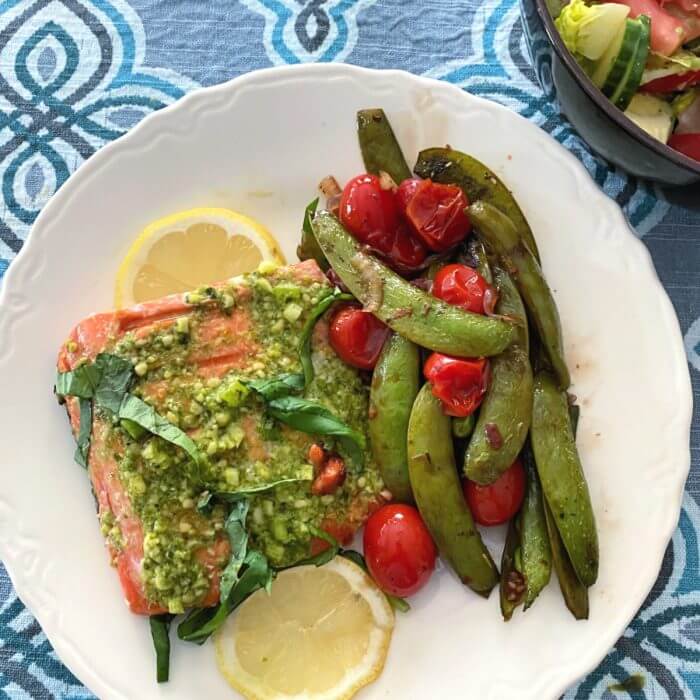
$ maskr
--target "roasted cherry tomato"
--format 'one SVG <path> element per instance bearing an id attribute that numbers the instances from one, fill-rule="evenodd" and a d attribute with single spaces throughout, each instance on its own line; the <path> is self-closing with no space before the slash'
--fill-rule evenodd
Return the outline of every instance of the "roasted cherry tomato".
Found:
<path id="1" fill-rule="evenodd" d="M 372 314 L 354 305 L 345 305 L 336 311 L 331 320 L 329 330 L 329 341 L 338 356 L 346 363 L 361 369 L 372 369 L 376 363 L 384 343 L 389 333 L 388 328 Z"/>
<path id="2" fill-rule="evenodd" d="M 497 525 L 508 521 L 518 512 L 523 500 L 525 489 L 525 474 L 523 466 L 520 460 L 516 459 L 512 466 L 506 471 L 492 484 L 483 486 L 467 479 L 462 482 L 465 496 L 475 521 L 486 526 Z"/>
<path id="3" fill-rule="evenodd" d="M 381 254 L 389 265 L 401 272 L 413 270 L 420 266 L 427 256 L 427 252 L 421 240 L 417 239 L 406 224 L 400 219 L 396 196 L 391 190 L 382 189 L 379 178 L 370 174 L 364 174 L 354 178 L 347 183 L 342 194 L 339 213 L 341 222 L 358 241 L 372 247 Z"/>
<path id="4" fill-rule="evenodd" d="M 459 187 L 452 185 L 439 184 L 427 179 L 419 182 L 406 204 L 405 216 L 414 232 L 431 251 L 442 252 L 453 247 L 467 236 L 471 229 L 471 223 L 464 209 L 468 206 L 467 198 Z"/>
<path id="5" fill-rule="evenodd" d="M 432 294 L 448 303 L 475 313 L 484 314 L 484 295 L 489 286 L 485 279 L 475 270 L 467 266 L 459 264 L 448 264 L 437 271 L 432 288 Z"/>
<path id="6" fill-rule="evenodd" d="M 700 83 L 700 71 L 687 71 L 687 72 L 665 76 L 651 81 L 643 85 L 641 89 L 645 92 L 654 93 L 666 93 L 685 90 L 690 87 Z"/>
<path id="7" fill-rule="evenodd" d="M 423 180 L 419 178 L 410 178 L 401 182 L 396 192 L 396 200 L 400 212 L 405 215 L 408 204 Z"/>
<path id="8" fill-rule="evenodd" d="M 686 133 L 682 134 L 673 134 L 670 138 L 668 144 L 669 146 L 691 158 L 700 161 L 700 133 Z"/>
<path id="9" fill-rule="evenodd" d="M 460 417 L 465 417 L 473 413 L 480 404 L 488 387 L 488 362 L 485 358 L 477 359 L 467 359 L 457 358 L 439 353 L 432 353 L 424 364 L 423 372 L 426 378 L 431 384 L 433 395 L 441 401 L 444 413 L 451 416 Z"/>
<path id="10" fill-rule="evenodd" d="M 382 590 L 392 595 L 403 597 L 412 595 L 425 585 L 434 570 L 437 553 L 435 545 L 417 509 L 406 504 L 390 504 L 384 506 L 371 515 L 365 526 L 363 542 L 365 558 L 370 574 Z"/>

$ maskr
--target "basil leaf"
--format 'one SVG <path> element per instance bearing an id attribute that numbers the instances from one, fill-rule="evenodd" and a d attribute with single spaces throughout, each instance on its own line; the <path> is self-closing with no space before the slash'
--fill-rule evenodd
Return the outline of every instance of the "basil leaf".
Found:
<path id="1" fill-rule="evenodd" d="M 93 363 L 86 363 L 71 371 L 57 373 L 55 388 L 55 392 L 59 397 L 70 396 L 74 396 L 79 398 L 88 399 L 93 397 L 96 389 L 102 378 L 102 368 L 97 366 Z"/>
<path id="2" fill-rule="evenodd" d="M 314 375 L 314 371 L 311 354 L 311 336 L 316 323 L 323 314 L 337 301 L 352 301 L 356 298 L 353 295 L 342 292 L 336 288 L 318 302 L 310 312 L 309 316 L 302 329 L 298 347 L 298 354 L 303 370 L 305 387 L 313 380 Z"/>
<path id="3" fill-rule="evenodd" d="M 207 640 L 209 636 L 221 627 L 230 613 L 254 592 L 262 588 L 269 590 L 274 574 L 265 556 L 259 552 L 254 550 L 247 552 L 239 579 L 231 590 L 228 598 L 216 607 L 194 610 L 178 625 L 178 635 L 180 639 L 202 645 Z"/>
<path id="4" fill-rule="evenodd" d="M 313 565 L 317 567 L 324 565 L 331 561 L 340 551 L 340 546 L 336 539 L 323 530 L 311 525 L 309 530 L 313 536 L 326 541 L 330 546 L 317 554 L 304 559 L 285 567 L 281 567 L 277 570 L 282 570 L 307 565 Z"/>
<path id="5" fill-rule="evenodd" d="M 296 373 L 287 373 L 271 378 L 246 381 L 244 383 L 263 397 L 267 401 L 297 393 L 304 389 L 304 375 Z"/>
<path id="6" fill-rule="evenodd" d="M 154 408 L 139 398 L 131 394 L 126 394 L 118 410 L 118 418 L 131 420 L 149 432 L 183 449 L 192 459 L 198 465 L 202 463 L 204 459 L 195 442 L 179 428 L 165 419 L 156 412 Z"/>
<path id="7" fill-rule="evenodd" d="M 351 561 L 357 565 L 370 575 L 364 556 L 360 553 L 354 550 L 349 550 L 341 549 L 338 554 Z M 404 599 L 384 592 L 384 594 L 393 609 L 404 613 L 410 611 L 410 604 Z"/>
<path id="8" fill-rule="evenodd" d="M 312 221 L 316 212 L 319 202 L 319 197 L 317 197 L 309 203 L 305 209 L 302 230 L 305 234 L 313 235 Z"/>
<path id="9" fill-rule="evenodd" d="M 87 468 L 87 457 L 89 452 L 92 427 L 92 404 L 89 398 L 79 398 L 79 412 L 80 418 L 76 449 L 74 456 L 75 461 L 82 467 Z"/>
<path id="10" fill-rule="evenodd" d="M 238 583 L 240 570 L 247 553 L 248 535 L 245 528 L 245 522 L 249 508 L 249 500 L 243 496 L 233 503 L 232 508 L 225 524 L 225 529 L 228 535 L 231 548 L 231 558 L 222 573 L 220 581 L 220 601 L 224 602 L 229 598 L 232 588 Z"/>
<path id="11" fill-rule="evenodd" d="M 209 515 L 211 511 L 213 495 L 210 491 L 206 490 L 201 493 L 198 499 L 196 506 L 197 511 L 201 514 L 205 515 Z"/>
<path id="12" fill-rule="evenodd" d="M 308 400 L 295 397 L 288 396 L 270 401 L 267 406 L 267 410 L 272 416 L 291 427 L 303 432 L 311 434 L 336 437 L 351 459 L 358 464 L 362 464 L 365 445 L 365 437 L 348 426 L 322 405 Z"/>
<path id="13" fill-rule="evenodd" d="M 101 371 L 101 376 L 94 393 L 95 403 L 99 406 L 108 410 L 117 415 L 122 402 L 134 375 L 134 370 L 131 362 L 115 355 L 102 353 L 97 356 L 94 365 Z"/>
<path id="14" fill-rule="evenodd" d="M 174 616 L 170 614 L 149 616 L 151 634 L 156 656 L 157 682 L 162 683 L 169 681 L 170 647 L 169 631 L 171 622 Z"/>

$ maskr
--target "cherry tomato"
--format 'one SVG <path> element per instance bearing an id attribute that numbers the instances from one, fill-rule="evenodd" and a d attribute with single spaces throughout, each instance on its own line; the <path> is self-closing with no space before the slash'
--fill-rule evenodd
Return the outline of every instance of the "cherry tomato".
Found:
<path id="1" fill-rule="evenodd" d="M 653 80 L 643 85 L 641 88 L 644 92 L 655 93 L 665 93 L 685 90 L 690 87 L 700 83 L 700 71 L 688 71 L 683 73 L 670 75 Z"/>
<path id="2" fill-rule="evenodd" d="M 338 309 L 332 317 L 329 328 L 329 341 L 338 356 L 348 364 L 361 369 L 372 369 L 375 365 L 384 343 L 389 333 L 388 328 L 372 314 L 355 305 L 347 305 Z"/>
<path id="3" fill-rule="evenodd" d="M 686 133 L 682 134 L 673 134 L 670 138 L 668 144 L 669 146 L 691 158 L 700 161 L 700 133 Z"/>
<path id="4" fill-rule="evenodd" d="M 517 459 L 512 466 L 505 472 L 492 484 L 483 486 L 467 479 L 462 482 L 465 496 L 475 521 L 486 526 L 497 525 L 508 521 L 518 512 L 523 500 L 525 489 L 525 473 L 521 460 Z"/>
<path id="5" fill-rule="evenodd" d="M 471 223 L 465 211 L 469 201 L 458 186 L 434 183 L 430 180 L 423 180 L 417 185 L 405 208 L 405 216 L 414 232 L 431 251 L 442 252 L 453 247 L 467 236 L 471 229 Z"/>
<path id="6" fill-rule="evenodd" d="M 400 212 L 405 215 L 408 204 L 413 197 L 415 193 L 422 181 L 420 178 L 409 178 L 401 182 L 396 192 L 396 200 Z"/>
<path id="7" fill-rule="evenodd" d="M 382 590 L 395 596 L 404 597 L 412 595 L 425 585 L 434 570 L 437 553 L 435 545 L 417 509 L 411 506 L 402 504 L 387 504 L 371 515 L 365 526 L 363 541 L 365 558 L 370 574 Z"/>
<path id="8" fill-rule="evenodd" d="M 427 256 L 427 251 L 421 241 L 415 237 L 406 224 L 400 219 L 398 206 L 395 194 L 390 190 L 382 190 L 378 176 L 364 173 L 347 182 L 342 194 L 339 213 L 341 222 L 357 240 L 370 246 L 383 255 L 387 263 L 401 273 L 414 270 L 421 265 Z"/>
<path id="9" fill-rule="evenodd" d="M 465 417 L 473 413 L 480 404 L 488 387 L 488 362 L 485 358 L 475 359 L 467 359 L 457 358 L 439 353 L 433 353 L 428 358 L 424 365 L 423 371 L 426 378 L 431 384 L 433 395 L 441 401 L 444 413 L 451 416 L 460 417 Z"/>
<path id="10" fill-rule="evenodd" d="M 432 294 L 450 304 L 455 305 L 475 313 L 484 314 L 484 295 L 489 286 L 485 279 L 475 270 L 467 266 L 458 264 L 452 264 L 442 267 L 436 274 L 432 289 Z"/>

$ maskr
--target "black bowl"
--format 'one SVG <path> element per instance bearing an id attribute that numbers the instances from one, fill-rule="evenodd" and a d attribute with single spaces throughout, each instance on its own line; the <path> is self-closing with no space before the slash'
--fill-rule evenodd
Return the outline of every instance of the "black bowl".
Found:
<path id="1" fill-rule="evenodd" d="M 567 49 L 557 30 L 545 0 L 520 0 L 525 36 L 536 73 L 543 88 L 550 98 L 557 98 L 563 112 L 585 141 L 600 155 L 634 175 L 669 185 L 683 185 L 700 181 L 700 163 L 684 155 L 653 138 L 625 116 L 623 112 L 613 105 L 591 81 Z"/>

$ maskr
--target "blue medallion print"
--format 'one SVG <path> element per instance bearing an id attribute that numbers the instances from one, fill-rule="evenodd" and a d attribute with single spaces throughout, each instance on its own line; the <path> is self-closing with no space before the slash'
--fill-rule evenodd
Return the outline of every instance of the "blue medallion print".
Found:
<path id="1" fill-rule="evenodd" d="M 485 0 L 476 11 L 471 27 L 471 55 L 465 59 L 447 62 L 428 71 L 426 75 L 456 84 L 473 94 L 501 103 L 537 124 L 559 141 L 580 160 L 598 185 L 619 204 L 638 235 L 642 236 L 654 228 L 671 209 L 658 186 L 640 181 L 611 166 L 594 154 L 560 112 L 553 93 L 551 79 L 551 66 L 544 52 L 533 57 L 544 83 L 544 92 L 537 80 L 527 53 L 517 0 Z"/>
<path id="2" fill-rule="evenodd" d="M 120 136 L 144 116 L 173 102 L 197 84 L 173 71 L 144 66 L 145 38 L 140 19 L 123 0 L 0 0 L 0 186 L 5 206 L 0 213 L 0 278 L 20 247 L 39 211 L 74 170 L 104 144 Z"/>
<path id="3" fill-rule="evenodd" d="M 365 8 L 374 4 L 377 0 L 241 0 L 246 7 L 264 17 L 265 23 L 263 42 L 267 54 L 271 62 L 276 65 L 315 62 L 343 61 L 356 45 L 358 36 L 357 16 Z"/>

